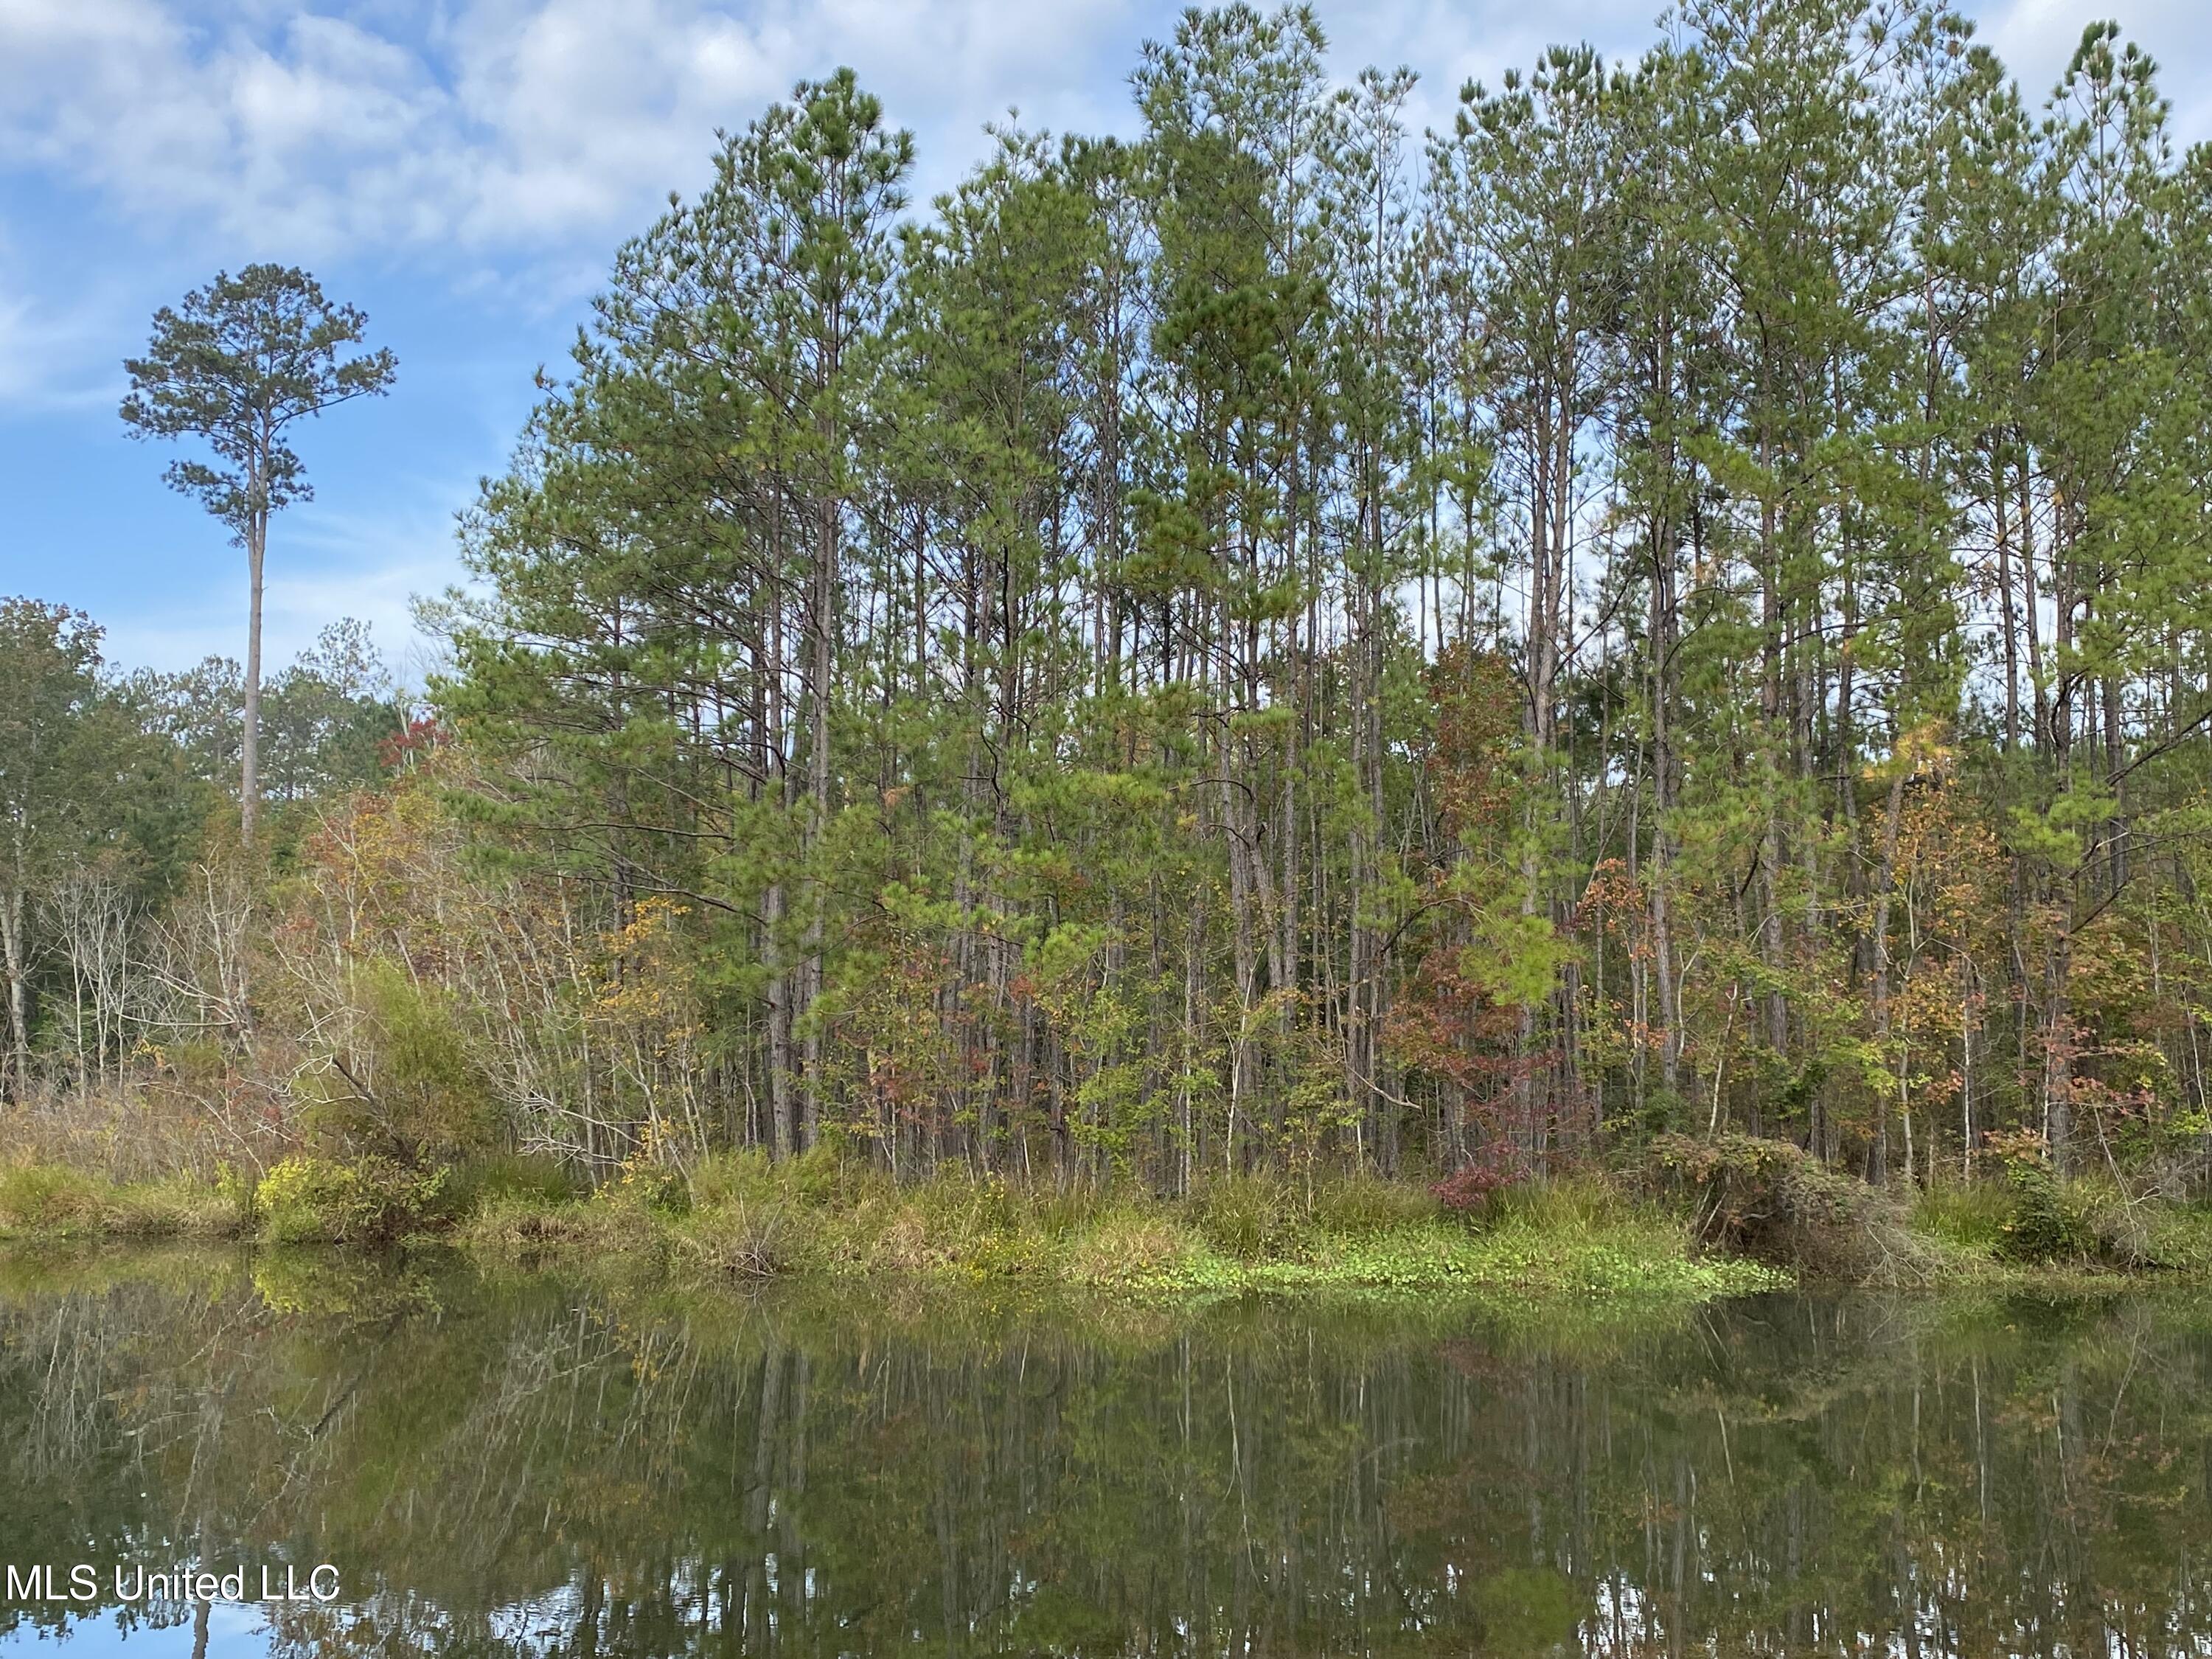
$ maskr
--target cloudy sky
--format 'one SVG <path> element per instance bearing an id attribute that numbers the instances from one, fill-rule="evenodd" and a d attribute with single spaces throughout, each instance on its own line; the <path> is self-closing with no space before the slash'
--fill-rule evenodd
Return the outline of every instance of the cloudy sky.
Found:
<path id="1" fill-rule="evenodd" d="M 176 667 L 215 650 L 242 655 L 243 561 L 214 523 L 158 483 L 165 456 L 121 436 L 122 358 L 143 346 L 150 313 L 214 273 L 261 258 L 304 265 L 370 313 L 372 339 L 398 350 L 402 374 L 392 398 L 339 411 L 302 436 L 319 499 L 283 514 L 272 535 L 270 644 L 279 661 L 339 614 L 367 617 L 395 654 L 405 647 L 407 597 L 453 580 L 453 514 L 506 456 L 530 401 L 532 369 L 560 360 L 617 242 L 648 222 L 668 191 L 700 183 L 716 126 L 737 127 L 796 80 L 848 63 L 920 140 L 919 198 L 946 185 L 983 150 L 982 125 L 1018 106 L 1024 125 L 1103 132 L 1130 128 L 1125 77 L 1141 40 L 1169 32 L 1177 6 L 1164 0 L 0 0 L 0 589 L 82 606 L 107 625 L 112 658 Z M 1626 56 L 1649 40 L 1658 0 L 1322 0 L 1336 71 L 1408 63 L 1424 77 L 1416 123 L 1443 118 L 1461 82 L 1526 61 L 1550 40 L 1579 39 Z M 1967 9 L 2032 95 L 2049 88 L 2086 21 L 2114 14 L 2160 61 L 2183 140 L 2212 137 L 2212 8 L 2203 0 L 1967 0 Z"/>

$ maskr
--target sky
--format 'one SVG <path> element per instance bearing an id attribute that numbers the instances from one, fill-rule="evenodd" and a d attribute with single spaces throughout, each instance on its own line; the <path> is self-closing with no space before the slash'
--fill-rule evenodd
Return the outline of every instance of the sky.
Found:
<path id="1" fill-rule="evenodd" d="M 716 128 L 738 129 L 798 81 L 848 64 L 917 140 L 916 203 L 949 186 L 987 150 L 986 122 L 1125 135 L 1134 126 L 1126 79 L 1143 40 L 1167 36 L 1180 7 L 1168 0 L 0 0 L 0 591 L 81 607 L 105 626 L 112 662 L 170 668 L 244 650 L 245 562 L 221 526 L 160 482 L 168 446 L 129 442 L 115 411 L 154 311 L 214 275 L 260 259 L 303 266 L 368 315 L 370 343 L 392 346 L 401 363 L 393 395 L 337 410 L 300 436 L 317 498 L 282 514 L 271 530 L 265 649 L 280 665 L 338 616 L 362 617 L 403 671 L 423 661 L 408 623 L 409 599 L 459 580 L 453 519 L 512 453 L 541 364 L 557 372 L 619 242 L 648 225 L 670 193 L 703 183 Z M 1413 125 L 1444 125 L 1464 80 L 1491 80 L 1556 41 L 1587 40 L 1610 56 L 1632 56 L 1654 37 L 1655 0 L 1317 0 L 1335 75 L 1407 64 L 1421 74 Z M 2158 59 L 2181 142 L 2212 138 L 2212 6 L 2204 0 L 1965 0 L 1965 8 L 2035 101 L 2055 82 L 2086 23 L 2112 15 Z"/>

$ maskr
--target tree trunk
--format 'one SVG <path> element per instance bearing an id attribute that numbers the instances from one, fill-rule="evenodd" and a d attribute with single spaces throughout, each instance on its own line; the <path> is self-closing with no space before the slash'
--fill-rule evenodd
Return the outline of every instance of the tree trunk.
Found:
<path id="1" fill-rule="evenodd" d="M 28 1034 L 27 967 L 24 929 L 26 902 L 23 876 L 20 870 L 9 892 L 0 902 L 0 963 L 3 963 L 7 978 L 7 1000 L 10 1056 L 8 1097 L 20 1103 L 27 1098 L 30 1050 Z"/>
<path id="2" fill-rule="evenodd" d="M 250 850 L 254 842 L 259 800 L 258 729 L 260 707 L 264 560 L 268 518 L 264 511 L 257 514 L 247 528 L 246 548 L 249 569 L 249 623 L 241 747 L 240 836 L 242 844 Z"/>
<path id="3" fill-rule="evenodd" d="M 1886 809 L 1875 896 L 1869 996 L 1876 1042 L 1885 1065 L 1889 1064 L 1888 1045 L 1892 1032 L 1888 933 L 1905 781 L 1905 765 L 1893 751 L 1893 774 Z M 1888 1174 L 1887 1139 L 1889 1098 L 1886 1091 L 1877 1114 L 1868 1177 L 1877 1184 L 1886 1184 Z M 1908 1142 L 1907 1173 L 1911 1170 Z"/>

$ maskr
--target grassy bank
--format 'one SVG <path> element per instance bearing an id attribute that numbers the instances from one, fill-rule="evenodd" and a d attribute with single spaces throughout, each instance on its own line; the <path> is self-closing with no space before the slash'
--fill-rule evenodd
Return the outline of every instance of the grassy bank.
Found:
<path id="1" fill-rule="evenodd" d="M 1448 1211 L 1425 1186 L 1358 1177 L 1304 1184 L 1265 1178 L 1217 1178 L 1188 1199 L 951 1176 L 902 1185 L 864 1164 L 819 1156 L 775 1167 L 754 1154 L 714 1158 L 687 1173 L 643 1171 L 584 1194 L 550 1167 L 507 1158 L 422 1175 L 385 1164 L 289 1159 L 252 1184 L 234 1177 L 118 1182 L 54 1164 L 0 1167 L 0 1239 L 234 1239 L 269 1244 L 386 1245 L 438 1240 L 489 1260 L 529 1264 L 614 1259 L 698 1277 L 1054 1285 L 1137 1296 L 1460 1288 L 1549 1296 L 1711 1299 L 1803 1279 L 1914 1285 L 2106 1280 L 2130 1273 L 2212 1274 L 2212 1209 L 2139 1200 L 2097 1179 L 1989 1181 L 1918 1194 L 1909 1206 L 1760 1145 L 1749 1150 L 1722 1145 L 1668 1201 L 1591 1179 L 1539 1184 L 1496 1194 L 1474 1212 Z"/>
<path id="2" fill-rule="evenodd" d="M 58 1164 L 21 1162 L 0 1166 L 0 1239 L 67 1240 L 95 1238 L 127 1240 L 210 1239 L 241 1237 L 252 1231 L 249 1204 L 232 1181 L 209 1182 L 182 1173 L 143 1181 L 118 1181 Z"/>
<path id="3" fill-rule="evenodd" d="M 1682 1217 L 1595 1182 L 1553 1184 L 1500 1197 L 1478 1215 L 1450 1213 L 1425 1187 L 1361 1178 L 1304 1185 L 1261 1179 L 1217 1179 L 1188 1200 L 1164 1200 L 1129 1191 L 1068 1190 L 952 1176 L 903 1186 L 858 1164 L 817 1157 L 781 1167 L 744 1155 L 712 1160 L 684 1177 L 648 1175 L 580 1194 L 544 1168 L 506 1161 L 423 1178 L 303 1160 L 280 1166 L 260 1182 L 117 1183 L 56 1165 L 19 1165 L 0 1171 L 0 1237 L 20 1240 L 234 1238 L 271 1243 L 373 1243 L 438 1238 L 483 1257 L 532 1261 L 617 1256 L 737 1280 L 790 1277 L 1052 1285 L 1139 1295 L 1462 1287 L 1565 1295 L 1711 1298 L 1783 1283 L 1773 1268 L 1694 1249 Z"/>
<path id="4" fill-rule="evenodd" d="M 1780 1276 L 1753 1263 L 1695 1253 L 1680 1218 L 1595 1184 L 1555 1185 L 1516 1194 L 1475 1217 L 1448 1213 L 1425 1188 L 1367 1179 L 1303 1185 L 1257 1179 L 1217 1179 L 1188 1201 L 1086 1190 L 1063 1191 L 957 1177 L 897 1187 L 876 1172 L 821 1162 L 775 1170 L 754 1158 L 719 1160 L 695 1176 L 678 1202 L 641 1200 L 618 1188 L 562 1206 L 517 1197 L 487 1203 L 457 1234 L 467 1248 L 516 1257 L 645 1248 L 713 1273 L 744 1278 L 873 1276 L 1042 1282 L 1139 1293 L 1289 1291 L 1340 1287 L 1403 1291 L 1455 1285 L 1553 1293 L 1708 1297 L 1773 1285 Z"/>

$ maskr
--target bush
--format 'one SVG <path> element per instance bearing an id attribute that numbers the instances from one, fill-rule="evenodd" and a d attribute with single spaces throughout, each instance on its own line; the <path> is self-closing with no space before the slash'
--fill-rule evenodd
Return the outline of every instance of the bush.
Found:
<path id="1" fill-rule="evenodd" d="M 1902 1209 L 1892 1197 L 1854 1177 L 1831 1170 L 1792 1142 L 1732 1133 L 1710 1141 L 1667 1136 L 1654 1144 L 1661 1170 L 1689 1192 L 1697 1207 L 1695 1233 L 1700 1242 L 1812 1277 L 1888 1284 L 1925 1282 L 1936 1271 L 1936 1255 L 1908 1230 Z"/>
<path id="2" fill-rule="evenodd" d="M 448 1170 L 423 1176 L 386 1159 L 368 1158 L 349 1164 L 304 1156 L 285 1159 L 264 1174 L 256 1194 L 265 1239 L 275 1243 L 324 1243 L 370 1244 L 388 1243 L 433 1218 L 442 1218 Z"/>
<path id="3" fill-rule="evenodd" d="M 360 965 L 349 988 L 354 1018 L 346 1038 L 323 1071 L 311 1074 L 301 1088 L 311 1121 L 342 1137 L 351 1147 L 396 1147 L 404 1157 L 463 1155 L 488 1145 L 497 1121 L 493 1090 L 472 1056 L 447 998 L 435 989 L 418 983 L 402 965 L 380 957 Z"/>
<path id="4" fill-rule="evenodd" d="M 2009 1197 L 2009 1216 L 2002 1224 L 1999 1253 L 2008 1259 L 2030 1264 L 2082 1260 L 2093 1254 L 2093 1241 L 2067 1198 L 2055 1171 L 2045 1161 L 2018 1158 L 2008 1161 L 2006 1184 Z"/>
<path id="5" fill-rule="evenodd" d="M 1503 1139 L 1493 1139 L 1485 1144 L 1473 1158 L 1431 1188 L 1434 1196 L 1447 1210 L 1463 1214 L 1486 1210 L 1494 1194 L 1526 1182 L 1528 1171 L 1518 1150 Z"/>
<path id="6" fill-rule="evenodd" d="M 2009 1212 L 2002 1224 L 1997 1254 L 2008 1260 L 2028 1264 L 2063 1263 L 2141 1269 L 2172 1265 L 2142 1206 L 2112 1180 L 2092 1176 L 2063 1182 L 2051 1164 L 2042 1138 L 2027 1130 L 1989 1136 L 1988 1151 L 2003 1167 Z"/>

